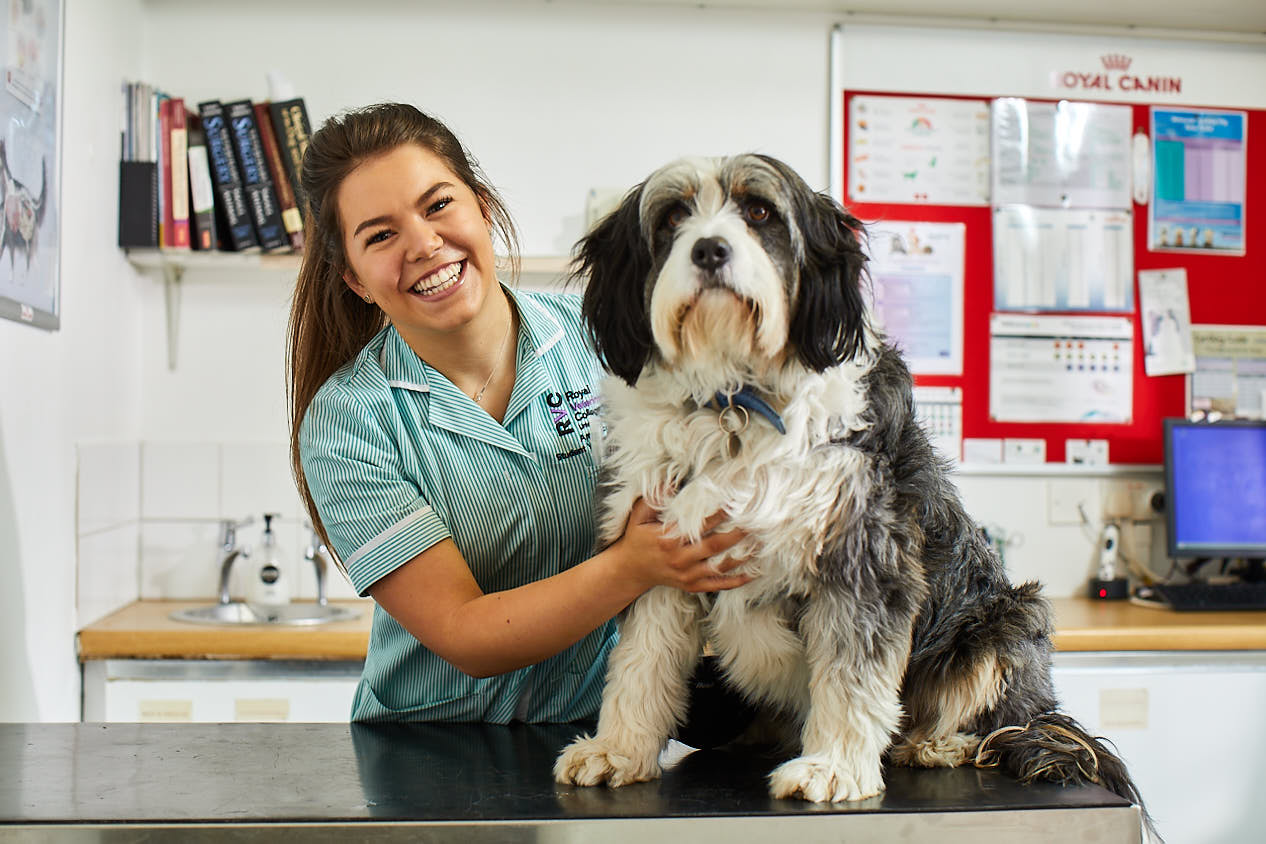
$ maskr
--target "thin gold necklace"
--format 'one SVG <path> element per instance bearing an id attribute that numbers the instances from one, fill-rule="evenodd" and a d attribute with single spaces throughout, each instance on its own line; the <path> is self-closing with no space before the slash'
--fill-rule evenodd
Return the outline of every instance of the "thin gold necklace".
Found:
<path id="1" fill-rule="evenodd" d="M 480 402 L 491 381 L 499 369 L 503 358 L 502 353 L 513 323 L 513 314 L 510 313 L 506 330 L 498 347 L 496 358 L 494 365 L 488 377 L 480 388 L 473 396 L 473 401 L 477 404 Z"/>

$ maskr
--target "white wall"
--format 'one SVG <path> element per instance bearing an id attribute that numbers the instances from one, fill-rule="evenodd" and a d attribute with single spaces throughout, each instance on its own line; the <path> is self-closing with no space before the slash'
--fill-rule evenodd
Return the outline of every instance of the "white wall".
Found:
<path id="1" fill-rule="evenodd" d="M 526 255 L 564 254 L 580 233 L 586 192 L 593 187 L 627 187 L 674 156 L 758 150 L 784 158 L 818 188 L 827 188 L 827 94 L 831 14 L 555 3 L 397 3 L 384 0 L 283 2 L 144 0 L 108 3 L 66 0 L 64 196 L 61 332 L 47 334 L 9 322 L 0 326 L 0 428 L 0 559 L 9 564 L 0 609 L 0 720 L 64 720 L 79 714 L 73 630 L 101 609 L 85 605 L 104 588 L 114 603 L 139 593 L 143 566 L 125 566 L 131 547 L 156 547 L 166 561 L 190 555 L 166 529 L 150 532 L 140 502 L 76 526 L 76 447 L 80 444 L 92 490 L 109 489 L 110 466 L 117 466 L 125 496 L 145 497 L 149 456 L 191 449 L 220 455 L 215 479 L 188 472 L 192 498 L 201 484 L 217 485 L 216 508 L 189 528 L 189 548 L 206 549 L 207 519 L 236 513 L 242 501 L 226 492 L 226 468 L 257 447 L 272 467 L 261 486 L 280 487 L 277 448 L 286 441 L 282 355 L 289 280 L 278 273 L 189 273 L 184 284 L 176 371 L 168 371 L 162 284 L 128 266 L 115 245 L 119 80 L 141 77 L 195 102 L 202 98 L 266 97 L 265 72 L 280 69 L 306 99 L 314 123 L 340 109 L 387 99 L 409 100 L 447 120 L 479 158 L 517 216 Z M 1072 527 L 1047 536 L 1035 510 L 1016 509 L 1014 501 L 1044 502 L 1045 481 L 1020 479 L 997 486 L 972 478 L 968 501 L 985 520 L 1020 519 L 1026 543 L 1013 551 L 1018 577 L 1054 575 L 1052 594 L 1069 594 L 1084 576 L 1089 550 Z M 81 554 L 84 605 L 75 610 L 75 556 Z M 147 594 L 167 577 L 161 564 L 144 572 Z"/>
<path id="2" fill-rule="evenodd" d="M 129 271 L 115 245 L 117 208 L 117 164 L 120 79 L 140 74 L 139 3 L 67 0 L 64 54 L 61 253 L 62 329 L 52 334 L 11 322 L 0 323 L 0 485 L 0 559 L 6 583 L 0 599 L 0 720 L 78 720 L 78 675 L 73 640 L 76 627 L 75 572 L 76 443 L 87 439 L 136 439 L 140 430 L 142 281 Z"/>

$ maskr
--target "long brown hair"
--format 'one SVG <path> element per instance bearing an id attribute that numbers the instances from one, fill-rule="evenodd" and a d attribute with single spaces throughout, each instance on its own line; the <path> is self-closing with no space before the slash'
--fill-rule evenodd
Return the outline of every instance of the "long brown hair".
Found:
<path id="1" fill-rule="evenodd" d="M 300 455 L 299 433 L 305 414 L 317 391 L 336 370 L 356 356 L 366 344 L 386 323 L 385 315 L 374 305 L 363 301 L 343 281 L 347 265 L 336 194 L 347 175 L 361 163 L 407 144 L 416 144 L 436 155 L 473 191 L 510 260 L 511 279 L 517 278 L 519 265 L 517 233 L 509 212 L 470 154 L 444 124 L 408 104 L 384 103 L 345 112 L 328 119 L 311 137 L 303 158 L 301 184 L 306 206 L 305 247 L 293 297 L 288 327 L 287 382 L 291 468 L 311 521 L 329 547 L 329 537 L 322 524 L 304 474 Z"/>

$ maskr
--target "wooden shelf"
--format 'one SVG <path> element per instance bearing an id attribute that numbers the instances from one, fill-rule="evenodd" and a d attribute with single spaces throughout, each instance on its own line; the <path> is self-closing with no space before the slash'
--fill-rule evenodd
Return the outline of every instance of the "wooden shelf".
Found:
<path id="1" fill-rule="evenodd" d="M 181 290 L 187 273 L 201 275 L 248 270 L 272 271 L 293 280 L 299 269 L 302 255 L 294 253 L 281 253 L 201 251 L 186 250 L 126 249 L 127 260 L 141 272 L 159 274 L 163 280 L 167 330 L 168 369 L 174 371 L 177 367 Z M 562 290 L 561 281 L 566 275 L 570 259 L 566 256 L 523 256 L 520 260 L 520 284 L 527 289 Z M 498 266 L 505 266 L 505 260 L 498 257 Z"/>

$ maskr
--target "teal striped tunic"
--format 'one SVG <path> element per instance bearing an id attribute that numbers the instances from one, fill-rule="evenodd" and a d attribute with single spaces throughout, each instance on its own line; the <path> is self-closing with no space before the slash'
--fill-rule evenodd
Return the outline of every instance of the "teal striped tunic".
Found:
<path id="1" fill-rule="evenodd" d="M 410 349 L 393 327 L 385 328 L 321 387 L 307 411 L 299 433 L 304 472 L 324 526 L 357 591 L 362 595 L 378 580 L 442 539 L 452 537 L 484 593 L 504 590 L 554 575 L 592 555 L 595 533 L 591 505 L 597 473 L 590 434 L 597 436 L 597 390 L 600 371 L 586 340 L 577 296 L 508 291 L 520 314 L 516 380 L 503 422 L 499 423 Z M 536 665 L 487 679 L 473 679 L 425 648 L 380 607 L 375 607 L 365 668 L 353 700 L 352 720 L 412 720 L 561 722 L 593 717 L 599 705 L 607 655 L 617 636 L 613 620 L 563 652 Z"/>

